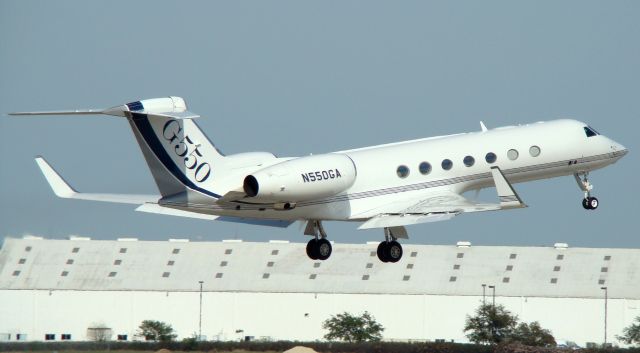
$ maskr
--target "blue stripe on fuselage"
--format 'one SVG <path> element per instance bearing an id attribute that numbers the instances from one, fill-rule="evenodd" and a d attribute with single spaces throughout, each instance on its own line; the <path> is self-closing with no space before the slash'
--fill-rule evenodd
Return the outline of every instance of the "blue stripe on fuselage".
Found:
<path id="1" fill-rule="evenodd" d="M 182 183 L 186 186 L 191 189 L 216 198 L 220 198 L 222 196 L 212 192 L 211 192 L 196 185 L 181 171 L 171 158 L 162 145 L 151 125 L 148 116 L 145 114 L 136 113 L 132 112 L 132 119 L 131 119 L 151 150 L 168 171 Z"/>

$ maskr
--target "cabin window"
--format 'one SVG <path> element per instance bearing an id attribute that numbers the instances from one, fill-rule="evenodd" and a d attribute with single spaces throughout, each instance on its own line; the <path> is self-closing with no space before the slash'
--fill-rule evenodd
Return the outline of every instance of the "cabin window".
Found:
<path id="1" fill-rule="evenodd" d="M 599 135 L 599 133 L 595 130 L 592 128 L 588 126 L 585 126 L 584 129 L 585 133 L 587 137 L 591 137 Z"/>
<path id="2" fill-rule="evenodd" d="M 514 149 L 509 149 L 507 153 L 507 157 L 511 160 L 515 160 L 519 157 L 519 153 L 518 151 Z"/>
<path id="3" fill-rule="evenodd" d="M 404 165 L 400 165 L 397 169 L 397 173 L 398 177 L 402 178 L 406 178 L 409 175 L 410 171 L 408 167 Z"/>
<path id="4" fill-rule="evenodd" d="M 540 155 L 541 151 L 539 147 L 534 145 L 530 147 L 529 152 L 532 157 L 536 157 Z"/>
<path id="5" fill-rule="evenodd" d="M 497 159 L 496 153 L 490 152 L 486 154 L 485 159 L 488 164 L 493 164 Z"/>
<path id="6" fill-rule="evenodd" d="M 470 167 L 474 165 L 475 161 L 475 159 L 471 156 L 466 156 L 463 160 L 464 165 L 468 167 Z"/>
<path id="7" fill-rule="evenodd" d="M 432 167 L 430 163 L 426 162 L 422 162 L 419 166 L 419 170 L 421 174 L 426 175 L 430 173 L 432 169 Z"/>
<path id="8" fill-rule="evenodd" d="M 451 160 L 447 159 L 446 159 L 442 161 L 441 165 L 444 170 L 450 170 L 452 168 L 453 164 Z"/>

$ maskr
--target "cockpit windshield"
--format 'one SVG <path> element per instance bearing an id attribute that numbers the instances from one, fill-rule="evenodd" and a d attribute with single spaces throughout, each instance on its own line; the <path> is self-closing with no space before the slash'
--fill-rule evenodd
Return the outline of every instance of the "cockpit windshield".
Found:
<path id="1" fill-rule="evenodd" d="M 589 126 L 585 126 L 584 129 L 585 133 L 587 137 L 591 137 L 595 136 L 600 135 L 597 131 Z"/>

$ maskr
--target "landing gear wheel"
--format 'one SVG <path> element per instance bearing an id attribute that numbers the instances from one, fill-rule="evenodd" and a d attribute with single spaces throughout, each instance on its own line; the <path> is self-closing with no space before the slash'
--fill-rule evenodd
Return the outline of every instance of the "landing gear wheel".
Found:
<path id="1" fill-rule="evenodd" d="M 389 262 L 389 260 L 386 254 L 387 254 L 387 246 L 388 242 L 384 241 L 380 243 L 377 248 L 377 256 L 380 261 L 385 263 L 388 262 Z"/>
<path id="2" fill-rule="evenodd" d="M 586 198 L 585 197 L 582 201 L 582 205 L 584 209 L 589 210 L 589 208 L 588 199 Z"/>
<path id="3" fill-rule="evenodd" d="M 389 262 L 395 263 L 397 262 L 402 258 L 403 252 L 402 246 L 396 241 L 392 241 L 386 244 L 386 255 Z"/>
<path id="4" fill-rule="evenodd" d="M 330 242 L 326 239 L 323 238 L 316 241 L 318 242 L 315 244 L 316 248 L 317 259 L 322 261 L 327 260 L 330 256 L 332 252 L 332 247 Z"/>
<path id="5" fill-rule="evenodd" d="M 306 252 L 308 257 L 313 260 L 319 260 L 318 245 L 319 240 L 314 238 L 310 240 L 307 244 L 306 248 Z"/>
<path id="6" fill-rule="evenodd" d="M 588 209 L 593 210 L 597 209 L 599 205 L 599 202 L 597 198 L 593 197 L 586 198 L 587 202 Z"/>

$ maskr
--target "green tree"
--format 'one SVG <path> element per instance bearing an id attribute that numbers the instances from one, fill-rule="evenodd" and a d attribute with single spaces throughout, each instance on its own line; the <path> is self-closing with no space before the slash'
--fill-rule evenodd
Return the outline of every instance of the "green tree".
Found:
<path id="1" fill-rule="evenodd" d="M 173 341 L 177 336 L 174 332 L 174 330 L 171 325 L 165 323 L 160 321 L 149 320 L 145 320 L 140 324 L 138 334 L 143 337 L 148 341 L 157 341 L 164 342 Z"/>
<path id="2" fill-rule="evenodd" d="M 629 326 L 623 329 L 623 334 L 616 336 L 617 339 L 625 343 L 630 345 L 635 344 L 640 344 L 640 316 L 635 318 L 635 323 L 633 323 Z"/>
<path id="3" fill-rule="evenodd" d="M 382 339 L 383 326 L 375 321 L 376 320 L 366 310 L 361 316 L 355 316 L 346 312 L 333 316 L 325 321 L 322 327 L 330 332 L 323 337 L 328 340 L 340 340 L 348 342 L 379 341 Z"/>
<path id="4" fill-rule="evenodd" d="M 494 306 L 490 304 L 482 304 L 476 311 L 475 316 L 467 316 L 464 332 L 468 332 L 466 335 L 469 340 L 475 343 L 486 344 L 495 344 L 500 343 L 508 339 L 512 334 L 517 324 L 518 317 L 512 314 L 501 305 Z"/>
<path id="5" fill-rule="evenodd" d="M 530 323 L 521 323 L 514 329 L 508 340 L 520 343 L 527 346 L 550 347 L 555 347 L 556 343 L 555 339 L 550 331 L 541 327 L 539 323 L 537 321 Z"/>

